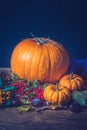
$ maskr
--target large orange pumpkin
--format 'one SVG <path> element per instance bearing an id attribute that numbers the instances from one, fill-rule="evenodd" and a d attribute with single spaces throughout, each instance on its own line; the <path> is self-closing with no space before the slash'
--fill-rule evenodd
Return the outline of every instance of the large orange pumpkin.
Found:
<path id="1" fill-rule="evenodd" d="M 23 79 L 34 81 L 36 79 L 42 82 L 56 82 L 61 76 L 67 72 L 69 65 L 69 57 L 67 52 L 65 48 L 61 44 L 49 39 L 43 38 L 31 38 L 21 41 L 14 49 L 11 58 L 11 66 L 12 72 L 17 74 L 20 78 L 25 78 Z"/>

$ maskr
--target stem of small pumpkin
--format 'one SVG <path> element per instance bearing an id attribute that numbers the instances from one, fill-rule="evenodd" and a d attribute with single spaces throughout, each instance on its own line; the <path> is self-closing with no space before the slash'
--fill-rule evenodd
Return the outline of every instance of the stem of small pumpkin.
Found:
<path id="1" fill-rule="evenodd" d="M 56 83 L 56 91 L 59 91 L 58 87 L 58 83 Z"/>
<path id="2" fill-rule="evenodd" d="M 73 71 L 70 75 L 70 80 L 74 79 L 73 78 Z"/>

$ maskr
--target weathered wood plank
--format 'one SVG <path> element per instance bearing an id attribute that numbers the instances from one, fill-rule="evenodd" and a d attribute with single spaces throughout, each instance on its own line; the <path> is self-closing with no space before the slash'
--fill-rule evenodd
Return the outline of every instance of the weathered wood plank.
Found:
<path id="1" fill-rule="evenodd" d="M 78 130 L 86 130 L 87 124 L 87 110 L 83 111 L 85 112 L 77 113 L 78 114 L 74 113 L 73 113 L 68 110 L 61 110 L 63 111 L 57 110 L 58 111 L 52 110 L 46 110 L 40 113 L 34 112 L 36 111 L 31 111 L 20 114 L 18 113 L 17 112 L 15 108 L 7 108 L 3 110 L 0 110 L 0 127 L 7 128 L 11 128 L 11 130 L 18 129 L 22 129 L 22 128 L 26 130 L 27 129 L 36 130 L 34 129 L 41 130 L 55 130 L 59 129 L 60 130 L 64 129 L 64 130 L 68 129 L 73 130 L 73 129 Z"/>

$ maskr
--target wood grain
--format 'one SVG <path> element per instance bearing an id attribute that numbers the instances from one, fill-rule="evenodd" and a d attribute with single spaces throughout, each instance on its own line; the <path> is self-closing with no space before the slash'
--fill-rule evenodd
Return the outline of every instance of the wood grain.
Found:
<path id="1" fill-rule="evenodd" d="M 68 110 L 47 110 L 43 111 L 40 113 L 33 111 L 26 112 L 21 114 L 17 113 L 16 109 L 14 108 L 7 108 L 3 110 L 0 110 L 0 129 L 1 130 L 1 128 L 5 128 L 3 130 L 6 128 L 6 130 L 18 130 L 16 129 L 23 130 L 29 130 L 27 129 L 34 130 L 64 130 L 86 130 L 87 124 L 87 112 L 86 108 L 85 111 L 80 113 L 73 113 Z"/>

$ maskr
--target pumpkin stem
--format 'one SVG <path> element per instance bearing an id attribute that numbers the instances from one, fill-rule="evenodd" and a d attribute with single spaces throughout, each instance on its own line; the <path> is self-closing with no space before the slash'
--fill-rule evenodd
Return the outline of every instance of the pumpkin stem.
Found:
<path id="1" fill-rule="evenodd" d="M 30 32 L 30 34 L 35 40 L 36 41 L 38 42 L 36 43 L 42 44 L 46 42 L 47 41 L 43 41 L 43 40 L 39 38 L 34 36 L 33 33 Z"/>
<path id="2" fill-rule="evenodd" d="M 73 78 L 73 71 L 70 75 L 70 80 L 74 79 Z"/>
<path id="3" fill-rule="evenodd" d="M 56 83 L 56 91 L 59 91 L 58 87 L 58 83 Z"/>

